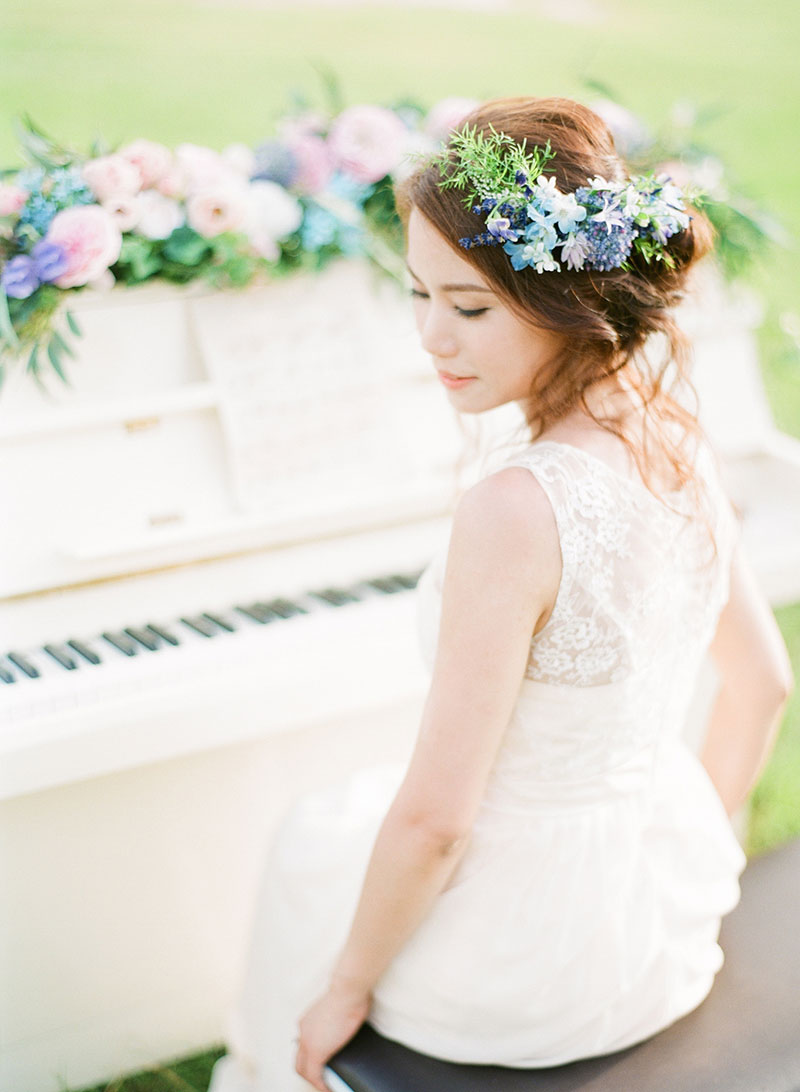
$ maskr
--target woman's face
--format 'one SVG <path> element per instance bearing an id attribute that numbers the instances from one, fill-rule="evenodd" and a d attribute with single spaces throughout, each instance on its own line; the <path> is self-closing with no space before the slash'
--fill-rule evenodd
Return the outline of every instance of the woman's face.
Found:
<path id="1" fill-rule="evenodd" d="M 414 208 L 409 218 L 407 262 L 411 276 L 416 321 L 422 346 L 431 356 L 440 380 L 447 390 L 452 403 L 459 412 L 478 413 L 515 400 L 525 412 L 533 377 L 541 366 L 562 349 L 564 336 L 524 324 L 500 299 L 472 265 L 453 250 L 428 219 Z"/>

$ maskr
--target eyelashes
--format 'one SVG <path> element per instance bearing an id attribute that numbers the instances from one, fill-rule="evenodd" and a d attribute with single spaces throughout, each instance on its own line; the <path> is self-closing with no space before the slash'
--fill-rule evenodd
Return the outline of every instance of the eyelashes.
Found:
<path id="1" fill-rule="evenodd" d="M 467 318 L 475 318 L 485 313 L 490 309 L 485 307 L 476 309 L 465 309 L 455 306 L 453 309 L 461 316 Z M 412 298 L 427 300 L 429 298 L 428 294 L 412 288 L 410 294 Z"/>

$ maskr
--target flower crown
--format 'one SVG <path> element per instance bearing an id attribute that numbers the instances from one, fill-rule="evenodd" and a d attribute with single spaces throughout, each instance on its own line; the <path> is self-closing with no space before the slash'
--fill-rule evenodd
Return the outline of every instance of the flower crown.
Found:
<path id="1" fill-rule="evenodd" d="M 685 209 L 685 194 L 665 176 L 644 175 L 616 182 L 597 177 L 567 195 L 558 190 L 555 179 L 542 173 L 547 162 L 555 157 L 548 142 L 545 148 L 534 147 L 531 153 L 506 134 L 490 128 L 488 135 L 468 126 L 451 135 L 448 148 L 434 161 L 443 176 L 438 185 L 473 190 L 464 201 L 476 215 L 485 215 L 486 231 L 457 240 L 463 248 L 502 245 L 516 271 L 532 266 L 537 273 L 560 272 L 564 263 L 569 270 L 606 270 L 629 267 L 628 260 L 634 249 L 646 259 L 675 265 L 665 248 L 669 237 L 687 228 L 691 218 Z"/>

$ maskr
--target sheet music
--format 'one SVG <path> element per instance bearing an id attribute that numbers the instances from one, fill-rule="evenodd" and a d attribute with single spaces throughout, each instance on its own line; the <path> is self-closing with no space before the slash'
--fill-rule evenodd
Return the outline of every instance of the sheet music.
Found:
<path id="1" fill-rule="evenodd" d="M 197 341 L 210 377 L 218 387 L 220 418 L 227 446 L 232 487 L 238 504 L 246 511 L 262 511 L 278 504 L 286 514 L 313 512 L 354 500 L 385 499 L 393 490 L 408 491 L 439 462 L 451 461 L 461 444 L 454 414 L 437 389 L 430 362 L 422 361 L 409 315 L 398 299 L 376 297 L 352 269 L 315 287 L 307 279 L 270 286 L 269 310 L 259 308 L 259 292 L 234 294 L 193 305 Z"/>

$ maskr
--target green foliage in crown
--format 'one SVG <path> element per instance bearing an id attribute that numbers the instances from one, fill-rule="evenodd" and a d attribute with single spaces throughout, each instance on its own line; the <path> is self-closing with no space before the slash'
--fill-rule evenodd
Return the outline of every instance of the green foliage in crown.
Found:
<path id="1" fill-rule="evenodd" d="M 517 191 L 521 173 L 530 184 L 541 174 L 547 162 L 555 157 L 548 141 L 544 148 L 534 147 L 533 152 L 528 154 L 526 142 L 518 143 L 505 133 L 496 131 L 490 124 L 488 132 L 478 131 L 476 125 L 452 132 L 447 150 L 433 159 L 443 177 L 439 184 L 443 188 L 471 189 L 463 201 L 469 208 L 477 198 L 497 197 Z"/>

